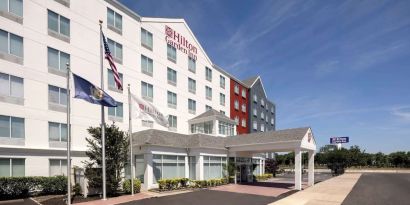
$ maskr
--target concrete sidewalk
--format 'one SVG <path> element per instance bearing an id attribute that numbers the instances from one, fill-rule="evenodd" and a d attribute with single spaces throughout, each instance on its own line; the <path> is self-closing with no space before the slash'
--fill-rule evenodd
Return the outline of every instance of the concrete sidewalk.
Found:
<path id="1" fill-rule="evenodd" d="M 350 173 L 348 174 L 344 174 L 340 176 L 336 177 L 317 184 L 302 191 L 296 193 L 290 196 L 270 204 L 271 205 L 340 205 L 344 200 L 353 188 L 359 179 L 361 175 L 360 173 Z"/>

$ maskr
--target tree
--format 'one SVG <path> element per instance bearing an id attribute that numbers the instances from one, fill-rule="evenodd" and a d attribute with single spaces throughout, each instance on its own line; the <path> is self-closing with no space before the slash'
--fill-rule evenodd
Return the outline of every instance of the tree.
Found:
<path id="1" fill-rule="evenodd" d="M 106 189 L 108 195 L 116 195 L 120 184 L 119 184 L 122 179 L 122 175 L 125 165 L 128 161 L 128 154 L 129 140 L 128 136 L 113 123 L 113 124 L 109 126 L 105 125 L 105 141 L 106 171 Z M 89 187 L 100 189 L 102 186 L 102 156 L 101 127 L 91 127 L 86 130 L 92 136 L 86 138 L 88 149 L 85 154 L 89 157 L 89 161 L 84 162 L 86 168 L 85 173 L 86 178 L 88 179 Z"/>
<path id="2" fill-rule="evenodd" d="M 396 167 L 406 167 L 406 164 L 408 160 L 406 152 L 402 151 L 397 151 L 399 152 L 394 152 L 389 155 L 390 160 L 392 164 Z M 408 164 L 407 165 L 408 167 Z"/>
<path id="3" fill-rule="evenodd" d="M 272 173 L 274 177 L 276 176 L 276 172 L 278 168 L 278 165 L 276 160 L 267 158 L 265 161 L 265 173 Z"/>

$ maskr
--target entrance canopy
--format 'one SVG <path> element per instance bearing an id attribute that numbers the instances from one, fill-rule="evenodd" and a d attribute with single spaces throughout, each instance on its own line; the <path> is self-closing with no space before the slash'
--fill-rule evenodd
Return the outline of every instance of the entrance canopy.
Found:
<path id="1" fill-rule="evenodd" d="M 248 134 L 244 134 L 235 136 L 227 137 L 225 145 L 229 150 L 231 152 L 250 152 L 254 153 L 271 152 L 282 152 L 293 151 L 299 149 L 302 151 L 316 151 L 316 144 L 312 133 L 311 128 L 306 127 L 304 128 L 300 128 L 281 130 L 278 131 L 262 132 Z"/>

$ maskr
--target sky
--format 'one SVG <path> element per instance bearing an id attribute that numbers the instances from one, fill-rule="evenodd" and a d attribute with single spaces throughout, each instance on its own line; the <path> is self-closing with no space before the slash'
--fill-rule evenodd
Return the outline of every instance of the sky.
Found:
<path id="1" fill-rule="evenodd" d="M 342 146 L 358 145 L 370 153 L 381 151 L 387 153 L 395 151 L 410 151 L 410 1 L 354 0 L 349 1 L 267 0 L 127 0 L 119 0 L 143 17 L 184 18 L 214 64 L 218 65 L 241 80 L 260 74 L 269 99 L 277 105 L 277 130 L 281 129 L 308 126 L 312 127 L 318 147 L 328 144 L 330 136 L 350 136 L 350 143 Z"/>

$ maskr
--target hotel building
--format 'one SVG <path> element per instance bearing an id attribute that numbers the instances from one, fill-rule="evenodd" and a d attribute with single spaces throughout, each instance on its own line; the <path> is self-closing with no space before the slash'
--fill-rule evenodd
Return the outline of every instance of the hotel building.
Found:
<path id="1" fill-rule="evenodd" d="M 239 147 L 240 143 L 229 137 L 241 134 L 275 130 L 275 105 L 268 100 L 260 78 L 241 81 L 213 63 L 183 19 L 155 18 L 142 17 L 115 0 L 1 0 L 0 5 L 0 176 L 49 176 L 66 174 L 67 125 L 66 120 L 67 104 L 66 75 L 66 63 L 70 64 L 71 71 L 96 85 L 100 85 L 100 44 L 99 19 L 104 21 L 102 27 L 125 89 L 129 83 L 133 94 L 151 103 L 168 116 L 169 127 L 165 128 L 149 120 L 134 119 L 132 124 L 135 155 L 135 173 L 144 182 L 144 189 L 154 188 L 158 178 L 185 177 L 195 179 L 205 179 L 222 177 L 224 164 L 232 157 L 241 158 L 242 164 L 238 169 L 238 180 L 251 180 L 253 174 L 263 174 L 264 159 L 250 151 L 231 152 L 229 146 Z M 100 107 L 71 97 L 72 166 L 82 167 L 87 147 L 86 139 L 89 135 L 86 128 L 100 126 L 101 120 Z M 116 89 L 112 73 L 106 60 L 103 60 L 104 90 L 118 102 L 117 108 L 105 108 L 106 123 L 114 123 L 123 130 L 128 130 L 128 92 Z M 312 131 L 308 128 L 295 132 L 302 142 Z M 238 136 L 251 138 L 256 136 L 250 134 Z M 256 166 L 255 171 L 251 172 L 252 163 Z M 267 150 L 257 149 L 259 153 Z"/>

